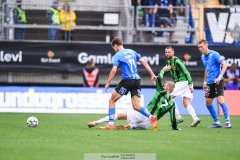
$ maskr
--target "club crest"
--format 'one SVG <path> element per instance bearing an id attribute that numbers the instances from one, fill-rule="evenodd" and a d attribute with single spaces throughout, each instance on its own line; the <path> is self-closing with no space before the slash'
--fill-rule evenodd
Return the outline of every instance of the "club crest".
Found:
<path id="1" fill-rule="evenodd" d="M 172 65 L 171 68 L 171 69 L 175 70 L 176 69 L 176 65 Z"/>

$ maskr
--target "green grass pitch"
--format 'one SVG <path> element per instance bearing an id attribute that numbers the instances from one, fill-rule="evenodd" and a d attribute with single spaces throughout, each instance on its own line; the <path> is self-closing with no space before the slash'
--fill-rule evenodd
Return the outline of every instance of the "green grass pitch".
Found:
<path id="1" fill-rule="evenodd" d="M 169 115 L 165 115 L 159 122 L 159 131 L 145 130 L 128 130 L 122 131 L 118 130 L 110 131 L 103 131 L 96 128 L 88 128 L 87 125 L 88 122 L 102 117 L 106 115 L 78 114 L 61 114 L 19 113 L 0 113 L 0 160 L 84 160 L 84 153 L 156 153 L 158 160 L 236 160 L 240 159 L 240 118 L 232 115 L 231 120 L 233 127 L 231 130 L 224 127 L 224 118 L 220 117 L 223 127 L 219 129 L 209 129 L 208 127 L 213 123 L 210 116 L 199 116 L 202 120 L 198 127 L 194 128 L 189 127 L 192 121 L 191 116 L 183 115 L 185 121 L 179 125 L 180 131 L 173 131 L 171 128 Z M 26 124 L 26 119 L 31 116 L 36 116 L 39 121 L 39 126 L 35 128 L 29 128 Z M 119 121 L 114 124 L 127 124 L 127 121 Z"/>

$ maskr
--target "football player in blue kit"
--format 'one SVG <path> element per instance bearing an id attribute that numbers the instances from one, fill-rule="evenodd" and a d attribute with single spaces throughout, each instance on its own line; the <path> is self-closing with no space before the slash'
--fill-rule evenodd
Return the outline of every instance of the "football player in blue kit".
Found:
<path id="1" fill-rule="evenodd" d="M 205 66 L 203 89 L 205 90 L 206 104 L 207 108 L 209 111 L 214 121 L 214 124 L 208 128 L 221 128 L 222 126 L 218 118 L 217 112 L 212 104 L 214 98 L 217 97 L 218 102 L 220 105 L 224 114 L 225 120 L 225 127 L 228 128 L 232 128 L 232 126 L 230 122 L 230 117 L 227 104 L 225 103 L 224 98 L 224 83 L 223 76 L 227 68 L 227 65 L 223 58 L 221 57 L 219 53 L 215 51 L 208 48 L 208 42 L 205 40 L 201 40 L 198 44 L 198 48 L 201 54 L 202 54 L 201 58 L 203 63 L 204 68 Z"/>
<path id="2" fill-rule="evenodd" d="M 111 96 L 109 100 L 109 108 L 108 112 L 109 118 L 109 122 L 107 125 L 100 127 L 100 129 L 105 130 L 113 130 L 114 128 L 115 105 L 118 100 L 124 95 L 127 95 L 130 90 L 131 93 L 131 99 L 132 105 L 134 109 L 150 119 L 152 126 L 155 130 L 157 127 L 157 117 L 150 114 L 148 110 L 144 107 L 140 107 L 141 87 L 141 79 L 138 73 L 138 67 L 137 63 L 139 62 L 147 69 L 151 76 L 151 81 L 154 82 L 155 80 L 155 75 L 150 67 L 146 61 L 137 53 L 134 50 L 130 49 L 126 49 L 123 47 L 123 43 L 122 39 L 118 37 L 114 37 L 111 43 L 113 50 L 116 52 L 113 58 L 113 66 L 111 70 L 107 81 L 105 87 L 105 91 L 107 92 L 111 82 L 115 75 L 117 71 L 117 68 L 120 67 L 122 71 L 122 79 L 116 87 Z"/>

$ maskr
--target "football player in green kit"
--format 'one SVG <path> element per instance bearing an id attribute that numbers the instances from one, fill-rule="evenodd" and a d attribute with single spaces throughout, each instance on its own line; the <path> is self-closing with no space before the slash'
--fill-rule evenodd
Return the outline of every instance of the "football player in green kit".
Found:
<path id="1" fill-rule="evenodd" d="M 145 109 L 153 115 L 157 117 L 157 119 L 159 119 L 169 112 L 173 130 L 180 130 L 177 128 L 177 124 L 175 116 L 175 103 L 173 99 L 171 98 L 170 94 L 173 90 L 175 86 L 173 82 L 167 81 L 163 87 L 162 81 L 160 73 L 156 79 L 156 90 L 155 94 L 153 98 Z M 149 118 L 148 118 L 144 116 L 140 113 L 136 111 L 132 110 L 133 111 L 128 111 L 121 113 L 115 115 L 114 120 L 126 120 L 130 123 L 127 125 L 121 125 L 117 126 L 117 129 L 125 130 L 126 129 L 147 129 L 151 127 L 152 126 L 150 121 Z M 90 128 L 104 122 L 108 122 L 108 116 L 105 117 L 96 121 L 89 122 L 88 125 Z M 157 130 L 157 128 L 152 128 L 153 130 Z"/>
<path id="2" fill-rule="evenodd" d="M 165 49 L 165 55 L 167 59 L 166 66 L 160 71 L 160 75 L 163 76 L 170 72 L 170 73 L 173 78 L 175 85 L 175 87 L 171 95 L 173 98 L 177 96 L 182 97 L 183 99 L 183 104 L 184 106 L 192 117 L 193 119 L 193 123 L 192 121 L 191 127 L 195 127 L 199 124 L 201 120 L 198 118 L 192 105 L 191 106 L 191 101 L 193 98 L 193 93 L 194 91 L 193 84 L 191 76 L 186 67 L 183 63 L 178 57 L 174 56 L 174 51 L 173 47 L 170 46 Z M 178 115 L 178 113 L 175 114 Z"/>

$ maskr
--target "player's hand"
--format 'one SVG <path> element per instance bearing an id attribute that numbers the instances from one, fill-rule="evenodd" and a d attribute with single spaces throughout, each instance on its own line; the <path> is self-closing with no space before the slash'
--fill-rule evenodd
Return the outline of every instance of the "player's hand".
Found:
<path id="1" fill-rule="evenodd" d="M 115 128 L 117 128 L 117 130 L 126 130 L 131 128 L 130 125 L 119 125 Z"/>
<path id="2" fill-rule="evenodd" d="M 192 94 L 194 91 L 194 89 L 191 85 L 189 88 Z"/>
<path id="3" fill-rule="evenodd" d="M 155 85 L 156 85 L 156 81 L 152 81 L 152 84 Z"/>
<path id="4" fill-rule="evenodd" d="M 206 90 L 207 86 L 207 84 L 203 84 L 203 90 Z"/>
<path id="5" fill-rule="evenodd" d="M 157 77 L 156 76 L 152 76 L 151 78 L 151 82 L 155 85 L 156 85 L 156 79 Z"/>
<path id="6" fill-rule="evenodd" d="M 166 65 L 165 68 L 167 72 L 171 69 L 171 66 Z"/>
<path id="7" fill-rule="evenodd" d="M 107 82 L 105 86 L 105 91 L 108 92 L 108 90 L 110 83 Z"/>
<path id="8" fill-rule="evenodd" d="M 218 77 L 217 80 L 216 78 L 214 82 L 217 84 L 219 84 L 221 79 L 221 77 Z"/>

